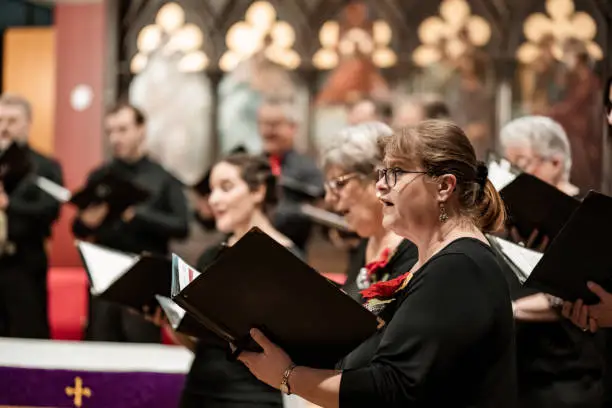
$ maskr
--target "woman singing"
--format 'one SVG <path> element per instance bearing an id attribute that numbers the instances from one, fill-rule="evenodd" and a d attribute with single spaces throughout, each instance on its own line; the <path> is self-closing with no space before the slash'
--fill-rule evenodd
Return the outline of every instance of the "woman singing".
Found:
<path id="1" fill-rule="evenodd" d="M 229 235 L 227 241 L 204 252 L 197 263 L 197 268 L 201 271 L 217 257 L 224 247 L 232 245 L 252 228 L 256 226 L 288 248 L 295 250 L 293 243 L 274 228 L 265 212 L 277 202 L 276 181 L 266 160 L 261 158 L 244 154 L 236 154 L 223 159 L 212 168 L 210 179 L 210 194 L 209 203 L 219 231 Z M 183 336 L 177 336 L 178 340 L 195 352 L 195 358 L 187 378 L 180 405 L 181 408 L 201 407 L 224 408 L 282 407 L 282 397 L 279 392 L 256 379 L 240 362 L 228 361 L 228 345 L 211 333 L 210 337 L 194 342 Z"/>
<path id="2" fill-rule="evenodd" d="M 388 323 L 382 329 L 355 349 L 344 361 L 340 371 L 295 367 L 286 353 L 257 330 L 252 331 L 253 338 L 263 347 L 263 353 L 243 352 L 239 358 L 258 378 L 270 385 L 298 395 L 318 405 L 326 407 L 497 407 L 514 407 L 516 402 L 515 352 L 512 308 L 507 284 L 499 265 L 483 234 L 502 227 L 505 215 L 500 197 L 486 177 L 486 166 L 476 161 L 474 150 L 463 131 L 451 122 L 428 120 L 384 140 L 386 168 L 380 170 L 377 185 L 379 198 L 383 204 L 383 226 L 417 244 L 419 257 L 412 269 L 394 280 L 376 283 L 363 293 L 368 306 L 384 306 L 378 315 Z"/>
<path id="3" fill-rule="evenodd" d="M 412 268 L 418 257 L 416 245 L 382 226 L 383 208 L 375 193 L 374 173 L 376 169 L 382 166 L 382 151 L 378 145 L 379 138 L 392 135 L 392 130 L 386 125 L 379 122 L 373 122 L 346 128 L 334 136 L 322 152 L 323 167 L 326 175 L 326 201 L 332 205 L 335 212 L 342 214 L 353 231 L 363 238 L 356 251 L 351 256 L 347 280 L 343 288 L 353 298 L 361 300 L 360 290 L 366 289 L 374 283 L 394 278 Z"/>

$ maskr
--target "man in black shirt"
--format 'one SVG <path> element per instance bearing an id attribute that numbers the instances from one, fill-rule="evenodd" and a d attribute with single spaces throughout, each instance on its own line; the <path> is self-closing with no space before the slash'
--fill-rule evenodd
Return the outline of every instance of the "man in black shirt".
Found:
<path id="1" fill-rule="evenodd" d="M 45 242 L 51 234 L 51 226 L 59 216 L 59 203 L 36 186 L 36 176 L 44 177 L 62 185 L 62 173 L 59 163 L 38 153 L 28 145 L 28 141 L 32 116 L 30 103 L 22 97 L 5 94 L 0 99 L 0 150 L 4 150 L 13 142 L 24 148 L 32 166 L 32 172 L 19 181 L 15 185 L 5 186 L 0 183 L 0 222 L 0 271 L 0 336 L 36 338 L 50 338 L 47 310 L 47 273 L 48 265 Z"/>
<path id="2" fill-rule="evenodd" d="M 79 213 L 73 223 L 73 231 L 76 237 L 93 241 L 101 245 L 127 252 L 136 253 L 148 252 L 162 254 L 168 253 L 170 240 L 186 238 L 188 234 L 188 215 L 187 206 L 181 183 L 158 164 L 147 157 L 144 150 L 145 134 L 145 117 L 138 109 L 129 105 L 119 105 L 106 116 L 106 129 L 112 149 L 113 159 L 92 172 L 88 178 L 88 183 L 94 182 L 109 170 L 117 173 L 143 187 L 151 193 L 150 198 L 141 205 L 128 208 L 119 219 L 105 219 L 108 213 L 108 204 L 93 205 Z M 90 317 L 86 338 L 99 341 L 160 342 L 160 330 L 154 325 L 146 321 L 140 316 L 117 305 L 91 298 Z"/>
<path id="3" fill-rule="evenodd" d="M 290 102 L 284 100 L 268 99 L 261 106 L 258 113 L 258 129 L 263 142 L 264 153 L 268 156 L 273 173 L 279 177 L 279 183 L 282 188 L 282 194 L 275 213 L 272 218 L 275 227 L 293 241 L 300 251 L 305 252 L 313 223 L 300 211 L 300 204 L 315 199 L 317 195 L 323 198 L 323 177 L 315 162 L 309 157 L 294 151 L 294 141 L 298 128 L 298 122 L 294 107 Z"/>

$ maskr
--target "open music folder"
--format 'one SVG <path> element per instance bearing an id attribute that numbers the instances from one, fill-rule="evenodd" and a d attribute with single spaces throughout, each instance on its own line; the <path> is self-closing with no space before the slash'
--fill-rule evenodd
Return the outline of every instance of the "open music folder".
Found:
<path id="1" fill-rule="evenodd" d="M 107 219 L 120 216 L 128 207 L 139 204 L 149 198 L 150 194 L 146 189 L 112 171 L 107 171 L 99 180 L 89 183 L 74 193 L 67 189 L 43 177 L 37 177 L 36 182 L 38 187 L 62 203 L 69 203 L 82 210 L 92 205 L 106 203 L 109 205 L 109 211 Z"/>
<path id="2" fill-rule="evenodd" d="M 90 290 L 93 295 L 109 301 L 141 311 L 146 306 L 152 311 L 158 306 L 156 295 L 170 297 L 172 263 L 170 257 L 148 254 L 137 255 L 125 253 L 87 242 L 79 241 L 77 247 L 90 282 Z"/>
<path id="3" fill-rule="evenodd" d="M 543 256 L 543 254 L 506 240 L 492 235 L 487 235 L 487 238 L 493 249 L 497 251 L 511 268 L 521 284 L 525 282 Z"/>
<path id="4" fill-rule="evenodd" d="M 598 298 L 587 288 L 586 281 L 593 281 L 603 286 L 607 291 L 612 291 L 612 257 L 609 253 L 610 249 L 609 236 L 612 229 L 612 198 L 597 192 L 590 191 L 584 200 L 549 246 L 545 254 L 535 267 L 524 284 L 565 300 L 574 301 L 581 298 L 588 304 L 598 303 Z"/>
<path id="5" fill-rule="evenodd" d="M 248 334 L 252 327 L 260 328 L 270 339 L 284 349 L 296 363 L 321 368 L 333 368 L 338 361 L 374 333 L 384 322 L 344 293 L 287 249 L 257 228 L 253 229 L 232 246 L 228 248 L 207 268 L 201 273 L 187 264 L 179 256 L 173 255 L 172 300 L 223 340 L 231 343 L 240 350 L 261 351 Z"/>
<path id="6" fill-rule="evenodd" d="M 193 316 L 188 313 L 168 297 L 156 295 L 156 298 L 170 325 L 174 331 L 196 338 L 204 338 L 212 335 L 212 333 L 203 325 L 196 320 Z"/>

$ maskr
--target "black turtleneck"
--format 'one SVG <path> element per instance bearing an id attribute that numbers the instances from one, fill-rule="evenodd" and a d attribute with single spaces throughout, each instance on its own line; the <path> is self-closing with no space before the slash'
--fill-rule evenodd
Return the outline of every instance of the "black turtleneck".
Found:
<path id="1" fill-rule="evenodd" d="M 150 191 L 151 195 L 147 201 L 135 208 L 135 217 L 128 223 L 120 219 L 113 219 L 103 222 L 101 226 L 93 230 L 83 225 L 78 217 L 73 222 L 73 232 L 78 238 L 87 239 L 91 238 L 99 244 L 127 252 L 140 253 L 144 251 L 163 254 L 167 253 L 170 239 L 178 239 L 185 238 L 188 234 L 188 213 L 186 201 L 182 188 L 182 184 L 159 164 L 143 156 L 139 161 L 131 163 L 115 159 L 92 172 L 88 178 L 87 183 L 94 182 L 100 178 L 108 171 L 115 172 Z"/>

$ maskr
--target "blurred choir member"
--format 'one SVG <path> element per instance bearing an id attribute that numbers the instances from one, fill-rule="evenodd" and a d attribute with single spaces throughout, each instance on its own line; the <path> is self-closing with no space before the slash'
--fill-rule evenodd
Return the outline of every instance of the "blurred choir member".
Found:
<path id="1" fill-rule="evenodd" d="M 282 181 L 290 179 L 293 184 L 298 183 L 323 192 L 323 183 L 322 174 L 312 159 L 294 150 L 294 140 L 299 126 L 297 113 L 293 104 L 289 100 L 269 98 L 260 107 L 258 113 L 258 125 L 260 137 L 262 138 L 264 154 L 268 159 L 273 174 L 279 178 L 282 189 L 280 200 L 272 219 L 275 227 L 289 238 L 300 250 L 305 252 L 312 227 L 312 222 L 301 212 L 300 207 L 303 203 L 310 200 L 299 188 L 292 188 Z"/>
<path id="2" fill-rule="evenodd" d="M 188 210 L 181 183 L 157 163 L 148 158 L 144 149 L 146 125 L 145 117 L 139 109 L 126 104 L 119 104 L 107 113 L 105 122 L 113 157 L 111 161 L 100 166 L 89 175 L 87 183 L 96 182 L 108 169 L 115 171 L 150 191 L 151 195 L 150 199 L 142 205 L 128 208 L 120 219 L 105 221 L 109 209 L 107 204 L 94 205 L 79 213 L 73 223 L 73 232 L 77 238 L 90 240 L 104 246 L 131 253 L 141 253 L 145 251 L 165 255 L 169 249 L 169 240 L 174 239 L 182 239 L 188 236 Z M 86 335 L 87 339 L 98 341 L 137 342 L 161 342 L 161 333 L 159 328 L 130 311 L 119 306 L 92 297 L 90 304 L 90 318 Z"/>
<path id="3" fill-rule="evenodd" d="M 444 101 L 436 95 L 421 95 L 409 98 L 401 102 L 395 112 L 393 123 L 394 128 L 402 128 L 408 126 L 413 126 L 426 119 L 450 119 L 450 112 Z"/>
<path id="4" fill-rule="evenodd" d="M 344 216 L 351 229 L 360 236 L 361 240 L 355 251 L 351 252 L 347 274 L 347 281 L 343 288 L 349 295 L 358 300 L 362 300 L 359 292 L 378 282 L 393 279 L 411 269 L 418 257 L 417 248 L 412 242 L 397 235 L 382 226 L 383 209 L 375 193 L 376 170 L 382 166 L 382 150 L 377 143 L 380 138 L 392 136 L 392 130 L 386 125 L 380 122 L 370 122 L 346 128 L 335 135 L 320 153 L 326 178 L 326 201 L 336 212 Z"/>
<path id="5" fill-rule="evenodd" d="M 32 175 L 28 175 L 11 191 L 7 193 L 0 182 L 0 226 L 2 239 L 0 239 L 0 336 L 38 338 L 50 338 L 47 309 L 47 279 L 48 261 L 44 243 L 51 236 L 51 226 L 59 215 L 59 202 L 38 188 Z M 4 150 L 13 142 L 24 146 L 31 161 L 35 175 L 44 177 L 61 185 L 63 181 L 61 168 L 58 162 L 40 154 L 28 145 L 28 141 L 32 119 L 32 111 L 30 103 L 20 96 L 6 94 L 0 97 L 0 149 Z"/>
<path id="6" fill-rule="evenodd" d="M 393 118 L 393 109 L 390 103 L 383 101 L 377 101 L 370 99 L 364 99 L 358 101 L 350 106 L 348 110 L 348 116 L 347 120 L 349 125 L 356 125 L 362 123 L 378 121 L 386 124 L 390 124 Z"/>
<path id="7" fill-rule="evenodd" d="M 228 237 L 225 241 L 206 249 L 197 262 L 197 270 L 204 271 L 227 246 L 231 246 L 253 227 L 258 227 L 281 244 L 299 254 L 299 251 L 290 239 L 274 228 L 268 215 L 278 201 L 276 180 L 267 161 L 262 157 L 243 154 L 235 154 L 227 157 L 213 166 L 210 177 L 209 205 L 218 230 Z M 282 398 L 280 392 L 257 380 L 240 362 L 228 360 L 229 345 L 212 333 L 208 337 L 195 340 L 175 332 L 176 339 L 194 352 L 195 357 L 186 381 L 179 408 L 243 408 L 282 407 Z"/>
<path id="8" fill-rule="evenodd" d="M 513 293 L 515 318 L 518 322 L 517 331 L 517 345 L 519 384 L 519 407 L 524 408 L 597 408 L 602 406 L 604 364 L 602 352 L 603 338 L 584 331 L 584 328 L 578 328 L 562 317 L 556 299 L 525 287 Z M 510 122 L 501 129 L 500 141 L 505 157 L 524 171 L 540 178 L 570 195 L 576 195 L 579 191 L 568 182 L 573 160 L 567 135 L 561 126 L 550 118 L 538 116 L 526 116 Z"/>
<path id="9" fill-rule="evenodd" d="M 272 386 L 300 396 L 323 407 L 481 407 L 514 408 L 516 403 L 515 351 L 512 309 L 506 280 L 483 232 L 494 231 L 503 226 L 505 215 L 501 198 L 487 177 L 486 165 L 476 161 L 475 152 L 463 131 L 448 121 L 425 121 L 393 136 L 385 144 L 385 168 L 381 169 L 377 189 L 383 205 L 383 226 L 415 243 L 420 257 L 411 270 L 395 279 L 374 284 L 365 292 L 366 306 L 377 312 L 387 324 L 345 358 L 339 370 L 323 370 L 294 365 L 286 353 L 254 328 L 251 334 L 263 349 L 263 353 L 243 352 L 239 357 L 257 378 Z"/>

